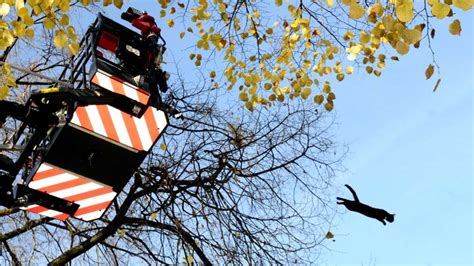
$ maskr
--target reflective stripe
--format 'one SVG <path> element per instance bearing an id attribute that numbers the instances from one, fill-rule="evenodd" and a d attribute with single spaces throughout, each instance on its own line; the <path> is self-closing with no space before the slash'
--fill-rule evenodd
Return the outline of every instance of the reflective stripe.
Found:
<path id="1" fill-rule="evenodd" d="M 48 186 L 54 185 L 68 181 L 73 180 L 78 178 L 79 177 L 66 173 L 61 173 L 56 175 L 45 178 L 40 179 L 36 179 L 29 183 L 28 187 L 35 189 L 42 188 Z"/>
<path id="2" fill-rule="evenodd" d="M 92 131 L 93 131 L 101 135 L 106 136 L 107 134 L 105 129 L 104 124 L 99 113 L 99 111 L 96 105 L 90 105 L 85 107 L 87 113 L 91 123 L 92 127 Z"/>
<path id="3" fill-rule="evenodd" d="M 96 182 L 90 180 L 77 174 L 71 173 L 44 162 L 39 168 L 28 185 L 30 188 L 42 191 L 56 197 L 78 204 L 79 208 L 76 212 L 74 216 L 81 216 L 80 218 L 84 220 L 89 220 L 99 218 L 105 211 L 117 194 L 109 186 Z M 36 204 L 31 205 L 21 209 L 62 220 L 67 219 L 70 215 L 41 206 Z"/>
<path id="4" fill-rule="evenodd" d="M 106 135 L 112 139 L 118 141 L 119 139 L 115 128 L 107 105 L 97 105 L 101 119 L 106 131 Z"/>
<path id="5" fill-rule="evenodd" d="M 106 194 L 112 192 L 112 189 L 108 187 L 101 187 L 101 188 L 90 190 L 83 193 L 81 193 L 74 195 L 66 197 L 63 199 L 73 202 L 75 202 L 98 196 L 99 195 Z"/>
<path id="6" fill-rule="evenodd" d="M 64 198 L 79 194 L 88 191 L 100 188 L 103 186 L 93 182 L 88 183 L 77 186 L 50 193 L 48 193 L 52 195 L 60 198 Z"/>
<path id="7" fill-rule="evenodd" d="M 39 213 L 38 214 L 50 217 L 52 217 L 63 214 L 63 213 L 53 210 L 47 210 Z"/>
<path id="8" fill-rule="evenodd" d="M 118 78 L 114 77 L 99 69 L 94 75 L 91 81 L 92 83 L 110 91 L 127 97 L 141 103 L 145 105 L 148 103 L 149 95 L 139 90 L 139 88 L 127 82 L 122 81 Z"/>
<path id="9" fill-rule="evenodd" d="M 103 211 L 110 205 L 111 201 L 107 201 L 109 202 L 104 202 L 92 205 L 85 207 L 80 207 L 75 214 L 75 216 L 79 216 L 96 211 L 102 210 Z"/>
<path id="10" fill-rule="evenodd" d="M 112 201 L 115 197 L 117 193 L 115 192 L 111 192 L 106 194 L 100 195 L 86 199 L 80 201 L 74 202 L 80 205 L 80 208 L 88 207 L 89 206 L 100 203 Z"/>
<path id="11" fill-rule="evenodd" d="M 153 115 L 155 119 L 156 123 L 157 121 L 157 126 L 159 130 L 159 135 L 163 131 L 167 124 L 167 121 L 165 113 L 163 111 L 152 108 Z"/>
<path id="12" fill-rule="evenodd" d="M 110 113 L 117 133 L 118 133 L 118 142 L 119 142 L 127 146 L 132 147 L 132 143 L 129 135 L 128 134 L 126 126 L 124 121 L 122 117 L 122 112 L 119 110 L 115 108 L 108 106 L 107 107 Z"/>
<path id="13" fill-rule="evenodd" d="M 85 221 L 88 221 L 96 219 L 100 217 L 103 213 L 103 211 L 101 210 L 97 210 L 99 211 L 96 211 L 74 217 L 81 219 Z"/>
<path id="14" fill-rule="evenodd" d="M 132 142 L 132 147 L 138 150 L 143 150 L 143 148 L 139 135 L 138 131 L 133 118 L 132 116 L 126 113 L 122 112 L 122 117 L 124 121 L 129 135 Z"/>
<path id="15" fill-rule="evenodd" d="M 91 105 L 84 107 L 78 107 L 71 122 L 81 127 L 136 150 L 149 151 L 152 146 L 162 133 L 167 124 L 166 116 L 164 112 L 153 107 L 148 107 L 143 116 L 140 118 L 135 117 L 108 105 Z M 77 116 L 80 119 L 73 119 Z"/>
<path id="16" fill-rule="evenodd" d="M 47 164 L 41 164 L 38 170 L 39 171 L 43 172 L 44 171 L 52 170 L 53 168 L 53 170 L 57 169 L 50 166 Z"/>
<path id="17" fill-rule="evenodd" d="M 60 174 L 62 171 L 58 169 L 51 169 L 43 170 L 41 166 L 39 170 L 38 168 L 37 174 L 35 176 L 35 180 L 39 180 Z"/>
<path id="18" fill-rule="evenodd" d="M 137 133 L 138 133 L 140 138 L 142 147 L 150 147 L 153 145 L 154 139 L 150 136 L 148 128 L 146 121 L 143 116 L 140 120 L 139 118 L 133 117 L 134 122 L 137 129 Z"/>

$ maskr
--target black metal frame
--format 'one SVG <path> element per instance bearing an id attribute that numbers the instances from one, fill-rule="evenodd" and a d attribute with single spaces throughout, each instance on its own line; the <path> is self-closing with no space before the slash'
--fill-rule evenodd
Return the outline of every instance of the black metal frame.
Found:
<path id="1" fill-rule="evenodd" d="M 40 91 L 33 93 L 25 106 L 32 112 L 42 112 L 45 106 L 53 106 L 48 115 L 57 112 L 65 113 L 65 125 L 59 127 L 43 124 L 33 126 L 27 122 L 23 123 L 15 134 L 13 144 L 21 140 L 27 144 L 15 163 L 15 168 L 7 174 L 0 174 L 0 179 L 4 180 L 8 177 L 9 182 L 22 171 L 22 181 L 18 186 L 0 184 L 0 204 L 8 207 L 41 204 L 45 207 L 72 215 L 78 208 L 77 204 L 32 189 L 27 186 L 40 164 L 47 158 L 54 161 L 68 164 L 72 163 L 77 168 L 81 163 L 80 159 L 70 155 L 67 162 L 63 161 L 64 154 L 54 154 L 64 152 L 61 146 L 67 141 L 68 136 L 79 136 L 73 127 L 67 126 L 77 106 L 104 104 L 111 105 L 129 114 L 140 117 L 144 111 L 137 114 L 132 111 L 134 105 L 140 104 L 136 102 L 131 103 L 129 98 L 112 93 L 91 83 L 92 73 L 99 68 L 106 68 L 124 80 L 133 84 L 132 75 L 148 75 L 153 72 L 146 69 L 146 65 L 143 70 L 135 69 L 136 73 L 130 74 L 126 72 L 131 69 L 126 69 L 98 55 L 96 50 L 101 32 L 106 30 L 120 36 L 124 35 L 131 36 L 144 42 L 147 42 L 141 35 L 100 14 L 90 27 L 80 43 L 81 49 L 78 55 L 72 58 L 69 65 L 60 73 L 59 80 L 67 80 L 71 86 L 67 87 L 56 84 L 60 90 L 47 93 Z M 130 169 L 124 173 L 120 173 L 121 177 L 113 182 L 106 179 L 103 170 L 99 176 L 99 182 L 113 186 L 116 192 L 120 192 L 148 153 L 143 151 L 135 153 L 133 161 L 124 165 Z M 147 104 L 162 110 L 158 92 L 150 91 L 151 96 L 159 98 L 151 101 Z M 121 152 L 116 148 L 111 148 L 107 143 L 97 140 L 95 144 L 100 145 L 114 153 Z M 154 51 L 160 52 L 164 51 L 164 44 L 156 44 Z M 24 137 L 24 132 L 29 127 L 34 133 L 28 137 Z M 109 170 L 116 175 L 123 167 Z M 33 166 L 29 168 L 24 166 L 29 161 Z M 82 141 L 91 141 L 91 139 L 82 137 Z M 131 151 L 124 151 L 126 155 L 130 157 Z M 109 162 L 108 167 L 114 167 Z"/>

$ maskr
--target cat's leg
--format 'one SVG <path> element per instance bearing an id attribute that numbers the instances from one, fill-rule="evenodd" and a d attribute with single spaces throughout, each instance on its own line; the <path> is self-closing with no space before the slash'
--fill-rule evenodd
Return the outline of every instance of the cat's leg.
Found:
<path id="1" fill-rule="evenodd" d="M 385 219 L 381 219 L 377 218 L 378 221 L 382 222 L 385 227 L 386 223 L 384 220 Z"/>
<path id="2" fill-rule="evenodd" d="M 348 202 L 350 201 L 344 198 L 337 197 L 336 199 L 338 200 L 337 204 L 343 204 L 344 205 Z"/>
<path id="3" fill-rule="evenodd" d="M 339 200 L 335 203 L 340 204 L 345 204 L 345 203 L 347 200 L 343 198 L 338 197 L 335 199 Z"/>

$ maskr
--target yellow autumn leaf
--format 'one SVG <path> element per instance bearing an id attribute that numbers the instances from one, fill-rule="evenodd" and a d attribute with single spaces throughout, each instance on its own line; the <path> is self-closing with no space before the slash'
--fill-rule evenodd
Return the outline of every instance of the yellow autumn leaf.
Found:
<path id="1" fill-rule="evenodd" d="M 6 80 L 6 85 L 9 87 L 18 87 L 16 83 L 16 79 L 15 77 L 11 75 L 7 75 Z"/>
<path id="2" fill-rule="evenodd" d="M 155 212 L 150 215 L 150 219 L 155 220 L 157 219 L 157 213 Z"/>
<path id="3" fill-rule="evenodd" d="M 370 9 L 370 11 L 375 13 L 378 17 L 382 16 L 384 12 L 384 8 L 382 4 L 378 2 L 374 4 Z"/>
<path id="4" fill-rule="evenodd" d="M 28 28 L 27 30 L 26 28 L 25 34 L 29 39 L 33 39 L 35 34 L 35 32 L 32 28 Z"/>
<path id="5" fill-rule="evenodd" d="M 167 24 L 170 28 L 174 27 L 174 24 L 175 26 L 174 20 L 170 19 L 168 20 L 167 20 L 166 24 L 167 22 Z"/>
<path id="6" fill-rule="evenodd" d="M 383 24 L 386 31 L 391 31 L 395 23 L 395 21 L 393 17 L 389 14 L 389 15 L 384 16 L 382 19 Z"/>
<path id="7" fill-rule="evenodd" d="M 409 49 L 409 45 L 402 41 L 398 41 L 395 48 L 397 52 L 401 55 L 404 55 L 408 53 Z"/>
<path id="8" fill-rule="evenodd" d="M 32 9 L 33 9 L 33 12 L 32 12 L 34 16 L 39 16 L 42 12 L 42 7 L 41 9 L 40 5 L 34 5 Z"/>
<path id="9" fill-rule="evenodd" d="M 285 96 L 283 94 L 279 94 L 278 96 L 277 94 L 277 100 L 281 102 L 283 102 L 285 100 Z"/>
<path id="10" fill-rule="evenodd" d="M 316 95 L 314 98 L 314 102 L 318 104 L 321 104 L 324 100 L 324 96 L 322 95 Z"/>
<path id="11" fill-rule="evenodd" d="M 397 0 L 396 3 L 395 12 L 398 19 L 403 22 L 408 22 L 412 20 L 414 16 L 414 8 L 413 1 L 411 0 Z"/>
<path id="12" fill-rule="evenodd" d="M 63 15 L 62 15 L 59 21 L 59 24 L 63 26 L 65 26 L 69 25 L 69 16 L 65 14 Z"/>
<path id="13" fill-rule="evenodd" d="M 2 85 L 1 87 L 0 85 L 0 100 L 4 100 L 9 94 L 10 89 L 6 86 Z"/>
<path id="14" fill-rule="evenodd" d="M 117 230 L 117 231 L 120 236 L 124 236 L 126 234 L 126 230 L 124 229 L 121 229 Z"/>
<path id="15" fill-rule="evenodd" d="M 32 26 L 34 23 L 34 21 L 32 17 L 28 15 L 22 18 L 24 21 L 25 25 L 30 26 Z"/>
<path id="16" fill-rule="evenodd" d="M 434 66 L 431 64 L 430 64 L 425 71 L 425 75 L 426 79 L 430 79 L 434 72 Z"/>
<path id="17" fill-rule="evenodd" d="M 326 236 L 325 237 L 326 239 L 330 239 L 334 238 L 334 236 L 332 232 L 327 232 Z"/>
<path id="18" fill-rule="evenodd" d="M 332 111 L 334 107 L 334 105 L 332 101 L 328 101 L 330 102 L 327 102 L 324 106 L 327 111 Z"/>
<path id="19" fill-rule="evenodd" d="M 336 99 L 336 97 L 334 93 L 332 92 L 330 92 L 327 97 L 328 101 L 332 101 Z"/>
<path id="20" fill-rule="evenodd" d="M 183 39 L 185 35 L 185 32 L 180 32 L 180 39 Z"/>
<path id="21" fill-rule="evenodd" d="M 10 5 L 6 3 L 2 3 L 1 5 L 0 3 L 0 16 L 4 16 L 8 15 L 8 14 L 10 10 Z"/>
<path id="22" fill-rule="evenodd" d="M 439 2 L 435 2 L 432 7 L 432 14 L 435 16 L 439 19 L 444 19 L 449 13 L 451 9 L 449 5 Z"/>
<path id="23" fill-rule="evenodd" d="M 421 36 L 421 32 L 415 29 L 405 29 L 402 34 L 402 36 L 406 43 L 413 44 L 421 40 L 422 34 Z"/>
<path id="24" fill-rule="evenodd" d="M 282 0 L 275 0 L 276 7 L 277 6 L 281 6 L 282 4 Z"/>
<path id="25" fill-rule="evenodd" d="M 309 88 L 305 88 L 301 94 L 301 97 L 306 100 L 309 96 L 311 93 L 311 89 Z"/>
<path id="26" fill-rule="evenodd" d="M 364 31 L 361 31 L 360 33 L 359 40 L 361 44 L 367 44 L 370 40 L 371 36 Z"/>
<path id="27" fill-rule="evenodd" d="M 27 8 L 25 7 L 21 7 L 23 8 L 17 9 L 18 11 L 17 10 L 17 15 L 24 20 L 29 16 L 29 12 Z"/>
<path id="28" fill-rule="evenodd" d="M 76 38 L 74 37 L 76 36 L 74 27 L 70 26 L 67 27 L 67 31 L 68 35 L 72 38 Z"/>
<path id="29" fill-rule="evenodd" d="M 339 81 L 342 81 L 344 79 L 345 75 L 341 73 L 340 73 L 336 75 L 336 79 Z"/>
<path id="30" fill-rule="evenodd" d="M 73 42 L 68 45 L 68 51 L 73 55 L 77 55 L 79 51 L 80 47 L 78 43 L 77 42 Z"/>
<path id="31" fill-rule="evenodd" d="M 371 74 L 373 71 L 373 67 L 371 66 L 367 66 L 366 68 L 366 72 L 369 74 Z"/>
<path id="32" fill-rule="evenodd" d="M 57 32 L 56 30 L 55 36 L 53 41 L 55 46 L 58 48 L 64 48 L 66 45 L 68 41 L 68 38 L 66 34 L 63 30 L 58 30 Z"/>
<path id="33" fill-rule="evenodd" d="M 68 12 L 70 8 L 70 3 L 71 5 L 70 1 L 66 0 L 61 0 L 58 4 L 59 9 L 63 12 Z M 43 1 L 43 3 L 48 3 L 48 1 Z M 52 2 L 51 0 L 50 2 Z"/>
<path id="34" fill-rule="evenodd" d="M 465 11 L 469 10 L 473 4 L 474 1 L 468 0 L 454 0 L 452 1 L 454 5 L 455 6 Z"/>
<path id="35" fill-rule="evenodd" d="M 330 7 L 330 8 L 334 6 L 334 1 L 332 0 L 326 0 L 328 7 Z"/>
<path id="36" fill-rule="evenodd" d="M 121 9 L 123 5 L 123 0 L 114 0 L 114 4 L 117 8 Z"/>
<path id="37" fill-rule="evenodd" d="M 330 83 L 326 81 L 323 87 L 323 92 L 328 94 L 329 93 L 331 92 L 331 88 Z"/>
<path id="38" fill-rule="evenodd" d="M 0 49 L 5 49 L 11 45 L 14 41 L 15 40 L 14 37 L 11 32 L 7 30 L 8 31 L 3 31 L 0 38 Z"/>
<path id="39" fill-rule="evenodd" d="M 359 19 L 363 17 L 365 13 L 365 11 L 364 7 L 357 3 L 358 2 L 353 2 L 350 4 L 350 8 L 349 17 L 353 19 Z"/>
<path id="40" fill-rule="evenodd" d="M 16 0 L 15 3 L 15 10 L 16 8 L 18 14 L 19 10 L 25 7 L 25 1 L 23 0 Z"/>
<path id="41" fill-rule="evenodd" d="M 4 63 L 0 68 L 1 69 L 1 73 L 5 75 L 10 75 L 11 73 L 11 65 L 7 63 Z"/>
<path id="42" fill-rule="evenodd" d="M 194 257 L 192 255 L 188 255 L 186 258 L 187 265 L 188 263 L 189 265 L 193 264 L 194 260 Z"/>
<path id="43" fill-rule="evenodd" d="M 462 30 L 460 21 L 458 20 L 460 19 L 455 19 L 451 24 L 450 22 L 449 28 L 449 32 L 453 35 L 460 35 Z"/>
<path id="44" fill-rule="evenodd" d="M 168 150 L 167 149 L 167 145 L 163 143 L 160 144 L 160 149 L 164 151 Z"/>
<path id="45" fill-rule="evenodd" d="M 49 30 L 50 30 L 54 29 L 55 25 L 55 21 L 48 17 L 46 17 L 43 22 L 44 27 Z"/>
<path id="46" fill-rule="evenodd" d="M 25 26 L 23 22 L 21 21 L 12 21 L 11 23 L 13 27 L 13 34 L 18 37 L 23 37 L 21 36 L 25 35 Z"/>
<path id="47" fill-rule="evenodd" d="M 217 77 L 216 76 L 216 72 L 215 71 L 211 71 L 210 73 L 210 77 L 213 78 Z"/>
<path id="48" fill-rule="evenodd" d="M 349 75 L 353 73 L 353 67 L 352 66 L 348 66 L 348 68 L 347 66 L 345 70 L 346 74 L 350 74 Z"/>
<path id="49" fill-rule="evenodd" d="M 112 4 L 112 0 L 103 0 L 103 6 L 107 6 L 111 4 Z"/>

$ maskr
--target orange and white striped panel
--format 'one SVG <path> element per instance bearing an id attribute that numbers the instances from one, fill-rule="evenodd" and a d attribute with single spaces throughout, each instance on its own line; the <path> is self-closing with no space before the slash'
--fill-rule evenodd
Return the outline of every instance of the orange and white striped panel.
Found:
<path id="1" fill-rule="evenodd" d="M 153 107 L 148 107 L 142 117 L 138 118 L 128 114 L 108 105 L 87 105 L 89 106 L 78 107 L 75 112 L 73 117 L 71 123 L 86 129 L 95 133 L 139 151 L 147 151 L 151 148 L 166 126 L 167 122 L 166 116 L 164 112 Z"/>
<path id="2" fill-rule="evenodd" d="M 92 181 L 79 175 L 63 170 L 47 163 L 43 163 L 33 177 L 28 187 L 74 203 L 78 204 L 79 208 L 74 215 L 74 217 L 87 221 L 93 220 L 101 217 L 117 194 L 111 187 L 101 183 Z M 25 210 L 43 215 L 61 220 L 66 220 L 70 215 L 37 205 L 31 205 L 24 208 Z"/>
<path id="3" fill-rule="evenodd" d="M 137 87 L 127 82 L 122 81 L 118 78 L 114 77 L 107 73 L 99 69 L 92 78 L 91 82 L 103 88 L 113 92 L 127 97 L 141 103 L 145 105 L 148 103 L 149 98 L 149 94 L 142 91 Z"/>

